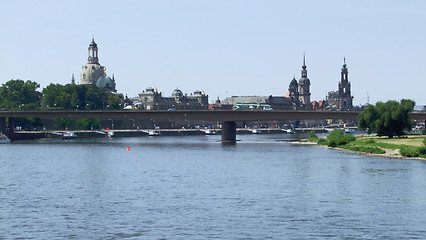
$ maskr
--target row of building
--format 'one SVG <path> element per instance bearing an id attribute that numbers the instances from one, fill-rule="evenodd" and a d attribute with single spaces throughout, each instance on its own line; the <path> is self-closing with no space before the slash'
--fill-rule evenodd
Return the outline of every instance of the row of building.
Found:
<path id="1" fill-rule="evenodd" d="M 325 100 L 315 101 L 311 101 L 310 96 L 311 96 L 310 87 L 311 83 L 307 75 L 307 67 L 305 63 L 305 56 L 304 58 L 301 73 L 301 77 L 298 82 L 294 76 L 290 82 L 287 94 L 284 96 L 234 96 L 225 98 L 222 105 L 232 105 L 234 109 L 247 109 L 245 108 L 253 109 L 260 108 L 264 110 L 266 109 L 283 110 L 353 110 L 353 97 L 351 94 L 351 84 L 348 79 L 348 70 L 345 58 L 341 71 L 341 79 L 338 85 L 338 90 L 329 92 Z"/>
<path id="2" fill-rule="evenodd" d="M 197 90 L 189 95 L 184 93 L 178 89 L 174 90 L 171 96 L 167 97 L 153 88 L 148 88 L 140 93 L 138 97 L 131 100 L 127 98 L 122 100 L 128 104 L 127 108 L 150 110 L 205 110 L 209 109 L 214 110 L 227 110 L 231 109 L 238 110 L 329 110 L 353 110 L 353 97 L 351 94 L 351 84 L 348 79 L 348 70 L 345 59 L 341 71 L 341 79 L 338 85 L 338 90 L 329 92 L 325 100 L 317 101 L 311 101 L 310 81 L 307 75 L 307 68 L 304 55 L 301 73 L 301 77 L 298 82 L 295 77 L 290 82 L 287 94 L 283 96 L 234 96 L 226 98 L 221 102 L 218 98 L 214 104 L 209 104 L 207 95 L 202 91 Z M 106 75 L 106 68 L 99 63 L 98 51 L 98 47 L 93 37 L 88 48 L 88 63 L 82 67 L 80 78 L 81 80 L 80 84 L 90 84 L 109 89 L 113 93 L 117 94 L 115 76 L 110 77 Z M 75 80 L 73 75 L 71 82 L 75 85 Z"/>

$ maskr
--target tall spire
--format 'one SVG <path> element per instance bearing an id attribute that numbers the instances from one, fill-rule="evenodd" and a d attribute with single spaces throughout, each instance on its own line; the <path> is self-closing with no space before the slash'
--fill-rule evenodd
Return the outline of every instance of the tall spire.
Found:
<path id="1" fill-rule="evenodd" d="M 301 77 L 303 78 L 307 78 L 307 72 L 306 67 L 307 69 L 305 61 L 305 54 L 304 52 L 303 59 L 303 63 L 301 73 Z"/>

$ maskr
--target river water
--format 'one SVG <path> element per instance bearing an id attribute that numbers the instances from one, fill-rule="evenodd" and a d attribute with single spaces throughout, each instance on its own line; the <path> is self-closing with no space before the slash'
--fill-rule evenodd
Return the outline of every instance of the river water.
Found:
<path id="1" fill-rule="evenodd" d="M 294 145 L 285 141 L 291 135 L 241 135 L 236 145 L 224 145 L 219 142 L 220 136 L 154 137 L 104 139 L 42 140 L 0 144 L 0 239 L 290 239 L 321 239 L 328 238 L 343 239 L 425 239 L 426 233 L 426 161 L 361 156 L 344 151 L 324 149 L 316 146 Z M 128 144 L 131 151 L 125 151 Z"/>

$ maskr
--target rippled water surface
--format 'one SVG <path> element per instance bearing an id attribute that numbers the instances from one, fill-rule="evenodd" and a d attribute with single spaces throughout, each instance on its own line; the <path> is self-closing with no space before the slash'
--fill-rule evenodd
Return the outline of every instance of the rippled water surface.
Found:
<path id="1" fill-rule="evenodd" d="M 426 161 L 404 160 L 362 156 L 335 150 L 329 150 L 313 146 L 293 145 L 283 140 L 289 135 L 242 135 L 237 145 L 223 145 L 218 142 L 219 136 L 183 137 L 159 137 L 102 139 L 46 140 L 20 142 L 0 145 L 0 239 L 286 239 L 290 238 L 309 239 L 338 238 L 359 239 L 425 239 L 426 232 Z M 128 144 L 131 150 L 125 151 Z"/>

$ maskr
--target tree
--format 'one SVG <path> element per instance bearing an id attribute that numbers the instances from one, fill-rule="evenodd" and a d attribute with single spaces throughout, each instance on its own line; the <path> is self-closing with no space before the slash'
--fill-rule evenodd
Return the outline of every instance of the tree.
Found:
<path id="1" fill-rule="evenodd" d="M 25 81 L 19 79 L 15 80 L 11 80 L 7 82 L 0 87 L 0 107 L 10 109 L 23 109 L 28 110 L 37 109 L 40 107 L 41 93 L 36 90 L 41 86 L 37 83 L 29 80 Z"/>
<path id="2" fill-rule="evenodd" d="M 98 87 L 93 85 L 77 85 L 69 84 L 65 85 L 55 84 L 51 84 L 44 89 L 43 90 L 44 98 L 43 102 L 43 106 L 50 108 L 70 109 L 93 110 L 105 109 L 109 104 L 109 109 L 119 109 L 122 101 L 120 98 L 113 94 L 107 89 Z"/>
<path id="3" fill-rule="evenodd" d="M 392 139 L 395 136 L 402 136 L 404 133 L 404 129 L 411 129 L 411 120 L 408 113 L 412 111 L 415 105 L 415 101 L 404 99 L 399 102 L 395 101 L 389 101 L 385 103 L 381 102 L 376 103 L 376 105 L 370 105 L 362 112 L 358 118 L 358 125 L 359 129 L 368 131 L 368 133 L 376 132 L 380 136 L 387 136 Z"/>
<path id="4" fill-rule="evenodd" d="M 122 102 L 122 100 L 117 96 L 113 94 L 110 94 L 108 97 L 108 109 L 111 109 L 116 110 L 120 109 L 121 106 L 120 105 Z"/>
<path id="5" fill-rule="evenodd" d="M 84 118 L 76 121 L 77 128 L 78 127 L 82 129 L 88 130 L 99 129 L 100 127 L 100 121 L 98 119 L 88 118 Z"/>
<path id="6" fill-rule="evenodd" d="M 68 129 L 73 127 L 75 122 L 75 120 L 70 118 L 56 118 L 54 119 L 57 126 L 58 127 L 61 129 L 67 130 Z"/>

